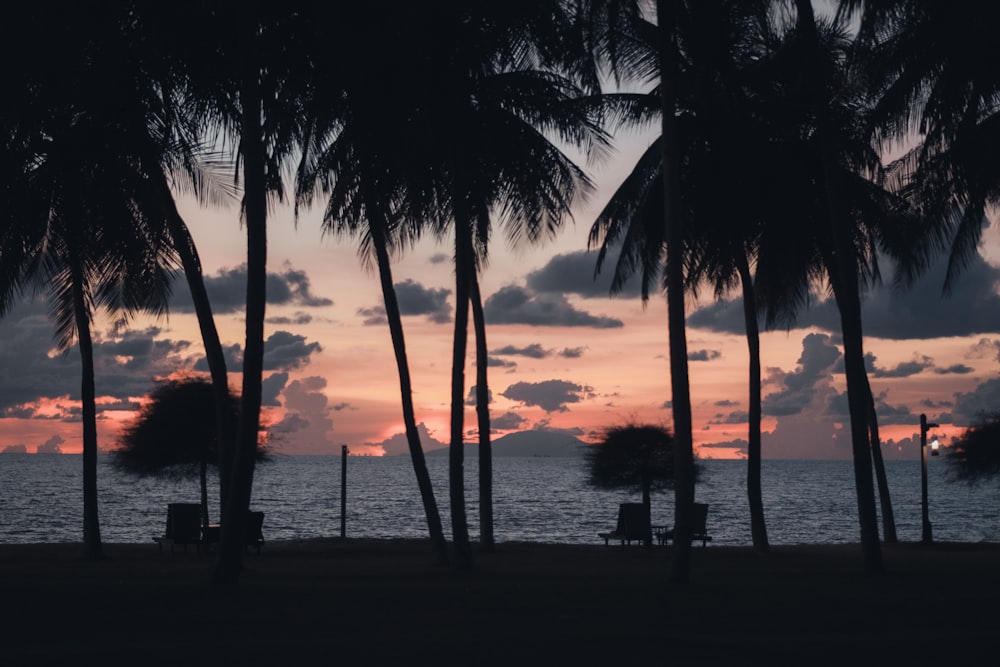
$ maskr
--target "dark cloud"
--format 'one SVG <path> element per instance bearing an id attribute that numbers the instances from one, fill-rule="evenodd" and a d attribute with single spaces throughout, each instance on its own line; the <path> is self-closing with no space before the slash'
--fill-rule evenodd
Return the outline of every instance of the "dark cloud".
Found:
<path id="1" fill-rule="evenodd" d="M 842 354 L 828 335 L 813 333 L 803 338 L 803 351 L 797 363 L 797 370 L 788 373 L 773 369 L 765 382 L 782 387 L 779 391 L 766 395 L 761 403 L 764 414 L 775 416 L 785 416 L 799 413 L 813 402 L 820 386 L 829 386 L 832 369 Z"/>
<path id="2" fill-rule="evenodd" d="M 949 374 L 956 374 L 963 375 L 975 372 L 973 368 L 964 364 L 955 364 L 947 367 L 939 367 L 934 369 L 934 373 L 942 375 Z"/>
<path id="3" fill-rule="evenodd" d="M 386 455 L 400 455 L 409 453 L 409 445 L 405 432 L 401 432 L 379 443 L 369 442 L 364 444 L 382 448 Z M 431 434 L 424 423 L 420 421 L 417 425 L 418 434 L 423 448 L 425 452 L 442 449 L 449 445 L 436 439 Z"/>
<path id="4" fill-rule="evenodd" d="M 718 359 L 722 356 L 721 352 L 716 350 L 709 350 L 704 349 L 700 350 L 688 351 L 688 360 L 693 362 L 704 361 L 710 361 Z"/>
<path id="5" fill-rule="evenodd" d="M 952 417 L 954 425 L 967 426 L 983 416 L 993 414 L 1000 410 L 1000 378 L 992 378 L 976 386 L 971 392 L 956 393 Z"/>
<path id="6" fill-rule="evenodd" d="M 431 322 L 442 324 L 452 321 L 452 308 L 447 299 L 452 291 L 442 288 L 438 289 L 425 287 L 409 279 L 403 282 L 395 284 L 401 315 L 426 315 Z"/>
<path id="7" fill-rule="evenodd" d="M 740 404 L 738 402 L 726 399 L 715 401 L 714 405 L 717 407 L 734 407 Z"/>
<path id="8" fill-rule="evenodd" d="M 908 362 L 903 362 L 890 369 L 880 368 L 874 365 L 874 356 L 872 359 L 871 376 L 875 378 L 903 378 L 913 376 L 933 367 L 933 361 L 928 357 L 924 356 L 919 358 L 915 358 Z"/>
<path id="9" fill-rule="evenodd" d="M 496 430 L 502 431 L 507 430 L 516 430 L 521 428 L 528 420 L 513 412 L 509 412 L 491 419 L 491 427 Z"/>
<path id="10" fill-rule="evenodd" d="M 516 362 L 509 361 L 493 357 L 487 356 L 487 367 L 495 367 L 509 369 L 513 369 L 517 367 Z"/>
<path id="11" fill-rule="evenodd" d="M 549 351 L 544 348 L 539 344 L 535 343 L 524 347 L 518 347 L 511 345 L 506 346 L 492 350 L 491 354 L 502 356 L 522 356 L 537 359 L 542 359 L 549 356 Z"/>
<path id="12" fill-rule="evenodd" d="M 305 336 L 298 335 L 285 331 L 277 331 L 265 340 L 264 353 L 264 370 L 291 370 L 298 369 L 308 364 L 311 355 L 322 350 L 320 344 L 315 342 L 307 343 Z"/>
<path id="13" fill-rule="evenodd" d="M 734 411 L 727 414 L 718 414 L 708 422 L 711 425 L 723 425 L 746 424 L 749 420 L 749 411 Z"/>
<path id="14" fill-rule="evenodd" d="M 599 274 L 595 275 L 597 252 L 579 251 L 553 256 L 544 267 L 528 274 L 526 280 L 527 287 L 538 293 L 563 294 L 574 294 L 584 298 L 607 298 L 611 293 L 611 283 L 617 258 L 617 254 L 606 259 Z M 634 298 L 640 295 L 638 280 L 630 279 L 619 294 L 623 298 Z"/>
<path id="15" fill-rule="evenodd" d="M 223 345 L 223 353 L 227 369 L 238 369 L 242 367 L 243 360 L 242 349 L 239 344 L 232 344 L 230 345 Z M 194 370 L 201 372 L 209 373 L 209 368 L 207 358 L 203 356 L 195 363 Z"/>
<path id="16" fill-rule="evenodd" d="M 313 317 L 307 313 L 301 312 L 297 312 L 290 316 L 280 316 L 268 317 L 266 321 L 268 324 L 281 326 L 300 325 L 307 325 L 313 321 Z"/>
<path id="17" fill-rule="evenodd" d="M 363 324 L 366 326 L 380 326 L 388 323 L 385 309 L 382 305 L 369 308 L 359 308 L 356 313 L 363 318 Z"/>
<path id="18" fill-rule="evenodd" d="M 282 273 L 268 273 L 266 288 L 268 305 L 293 305 L 310 308 L 332 306 L 333 300 L 312 294 L 310 280 L 304 271 L 296 270 L 287 265 Z M 220 269 L 215 275 L 204 276 L 205 285 L 214 314 L 227 314 L 245 311 L 247 266 L 244 264 L 237 267 Z M 193 312 L 194 308 L 189 291 L 181 276 L 175 284 L 170 302 L 170 309 L 174 312 Z"/>
<path id="19" fill-rule="evenodd" d="M 1000 295 L 996 294 L 1000 280 L 1000 269 L 991 266 L 978 255 L 955 283 L 949 296 L 941 296 L 947 263 L 943 257 L 907 291 L 901 291 L 889 286 L 875 287 L 863 303 L 862 316 L 866 336 L 891 340 L 920 339 L 1000 333 Z M 745 334 L 741 301 L 737 299 L 711 304 L 692 313 L 687 320 L 690 327 L 738 334 Z M 801 328 L 816 327 L 831 332 L 840 332 L 839 314 L 832 299 L 825 299 L 799 314 L 796 326 Z"/>
<path id="20" fill-rule="evenodd" d="M 584 352 L 586 348 L 582 347 L 577 347 L 573 348 L 565 348 L 559 352 L 559 356 L 570 359 L 574 359 L 582 357 Z"/>
<path id="21" fill-rule="evenodd" d="M 477 396 L 476 394 L 478 385 L 473 385 L 469 390 L 468 394 L 465 401 L 465 405 L 470 406 L 477 406 Z M 493 402 L 493 394 L 491 389 L 487 389 L 487 403 L 489 404 Z"/>
<path id="22" fill-rule="evenodd" d="M 592 394 L 592 388 L 561 380 L 548 380 L 536 383 L 526 382 L 519 382 L 509 386 L 501 395 L 511 400 L 518 401 L 527 406 L 537 406 L 548 412 L 564 412 L 568 410 L 567 404 L 579 402 Z"/>
<path id="23" fill-rule="evenodd" d="M 0 449 L 0 454 L 28 454 L 27 446 L 24 444 L 14 444 L 5 446 L 1 451 Z"/>
<path id="24" fill-rule="evenodd" d="M 262 405 L 269 407 L 276 407 L 281 405 L 279 398 L 281 392 L 287 383 L 289 376 L 288 372 L 277 372 L 269 375 L 262 380 Z"/>
<path id="25" fill-rule="evenodd" d="M 451 261 L 451 256 L 445 253 L 435 253 L 429 258 L 430 264 L 439 264 L 446 263 Z"/>
<path id="26" fill-rule="evenodd" d="M 577 309 L 571 305 L 563 294 L 533 294 L 524 288 L 516 286 L 505 286 L 486 299 L 484 306 L 487 321 L 491 324 L 522 324 L 536 326 L 555 326 L 601 328 L 616 328 L 624 326 L 623 321 L 605 316 L 595 316 Z"/>

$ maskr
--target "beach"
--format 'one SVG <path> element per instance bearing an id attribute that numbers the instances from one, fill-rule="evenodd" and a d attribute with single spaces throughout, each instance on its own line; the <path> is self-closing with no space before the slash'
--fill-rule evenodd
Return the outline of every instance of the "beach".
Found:
<path id="1" fill-rule="evenodd" d="M 0 545 L 0 590 L 4 665 L 64 664 L 81 661 L 108 664 L 341 664 L 556 665 L 638 661 L 653 664 L 871 664 L 878 660 L 987 664 L 995 660 L 994 639 L 1000 619 L 1000 544 L 949 543 L 884 545 L 885 573 L 864 574 L 860 548 L 857 544 L 775 547 L 767 557 L 746 548 L 694 546 L 690 583 L 669 582 L 671 548 L 660 547 L 500 543 L 494 553 L 477 553 L 475 570 L 466 572 L 435 563 L 427 540 L 321 539 L 267 542 L 260 555 L 248 551 L 240 584 L 231 590 L 209 584 L 214 555 L 189 550 L 159 551 L 154 544 L 106 544 L 104 561 L 84 561 L 81 545 Z"/>

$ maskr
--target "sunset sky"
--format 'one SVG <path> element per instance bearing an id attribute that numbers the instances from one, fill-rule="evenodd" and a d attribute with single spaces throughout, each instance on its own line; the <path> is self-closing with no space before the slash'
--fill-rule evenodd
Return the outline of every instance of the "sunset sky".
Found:
<path id="1" fill-rule="evenodd" d="M 561 429 L 588 441 L 602 428 L 630 420 L 670 424 L 666 310 L 662 296 L 655 296 L 644 309 L 636 290 L 610 299 L 607 275 L 593 280 L 595 254 L 587 252 L 587 235 L 595 216 L 647 143 L 647 136 L 623 137 L 615 158 L 591 170 L 599 189 L 588 203 L 580 204 L 557 238 L 536 247 L 510 248 L 497 229 L 482 284 L 488 328 L 494 437 L 523 429 Z M 320 208 L 302 212 L 297 223 L 289 207 L 275 207 L 269 227 L 269 295 L 264 395 L 278 453 L 335 455 L 345 443 L 355 455 L 405 452 L 396 368 L 375 272 L 363 268 L 353 241 L 322 236 Z M 937 435 L 955 434 L 980 412 L 1000 405 L 1000 237 L 992 227 L 986 232 L 980 260 L 968 269 L 947 299 L 942 299 L 943 264 L 930 271 L 908 294 L 895 294 L 889 286 L 867 296 L 864 317 L 871 383 L 876 394 L 886 457 L 916 458 L 919 414 L 942 424 Z M 765 458 L 846 458 L 850 456 L 837 310 L 822 294 L 793 330 L 766 333 L 763 338 Z M 0 324 L 0 451 L 81 451 L 79 410 L 80 368 L 78 349 L 57 355 L 44 301 L 40 299 L 17 306 Z M 414 385 L 415 407 L 428 450 L 447 443 L 454 288 L 450 241 L 427 238 L 394 264 Z M 159 377 L 206 368 L 186 285 L 178 280 L 169 318 L 138 318 L 117 332 L 102 318 L 96 334 L 101 449 L 114 448 L 116 432 Z M 747 352 L 739 301 L 715 304 L 709 289 L 689 303 L 688 340 L 696 443 L 702 456 L 739 457 L 746 440 Z M 243 341 L 245 236 L 236 207 L 208 209 L 184 198 L 180 207 L 198 243 L 220 334 L 230 354 L 231 385 L 239 387 L 239 354 Z M 470 333 L 466 389 L 476 381 Z M 475 428 L 474 408 L 468 407 L 466 428 Z"/>

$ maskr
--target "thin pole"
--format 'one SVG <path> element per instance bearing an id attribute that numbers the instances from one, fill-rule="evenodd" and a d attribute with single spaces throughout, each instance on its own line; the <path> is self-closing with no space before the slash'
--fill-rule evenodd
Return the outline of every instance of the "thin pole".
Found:
<path id="1" fill-rule="evenodd" d="M 928 494 L 927 453 L 926 449 L 928 429 L 935 426 L 934 424 L 928 424 L 925 413 L 920 415 L 921 439 L 920 445 L 921 459 L 921 501 L 922 523 L 922 542 L 929 545 L 932 541 L 932 527 L 929 519 Z"/>
<path id="2" fill-rule="evenodd" d="M 347 472 L 347 463 L 348 449 L 347 445 L 342 445 L 341 488 L 341 517 L 340 530 L 341 538 L 346 538 L 346 494 Z"/>

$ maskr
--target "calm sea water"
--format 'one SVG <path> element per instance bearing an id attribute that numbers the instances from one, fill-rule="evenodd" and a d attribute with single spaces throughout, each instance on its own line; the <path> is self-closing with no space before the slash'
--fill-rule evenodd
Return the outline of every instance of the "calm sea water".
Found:
<path id="1" fill-rule="evenodd" d="M 619 502 L 638 501 L 638 494 L 591 489 L 586 483 L 582 460 L 567 458 L 496 458 L 494 504 L 496 540 L 598 544 L 597 533 L 614 528 Z M 764 502 L 770 540 L 773 545 L 856 542 L 859 538 L 852 466 L 849 462 L 765 461 L 763 465 Z M 0 454 L 0 543 L 77 542 L 82 539 L 82 477 L 80 456 Z M 266 539 L 291 539 L 340 535 L 340 457 L 285 456 L 257 468 L 252 507 L 265 512 Z M 376 538 L 426 537 L 426 523 L 410 460 L 406 457 L 348 458 L 346 527 L 348 536 Z M 99 471 L 101 531 L 104 542 L 148 542 L 163 531 L 168 502 L 199 502 L 197 480 L 176 481 L 130 477 L 115 470 L 107 459 L 101 461 Z M 944 459 L 930 459 L 929 506 L 936 541 L 1000 542 L 1000 489 L 997 484 L 974 486 L 949 480 Z M 716 545 L 750 545 L 744 462 L 705 461 L 696 499 L 710 504 L 708 526 Z M 887 466 L 899 539 L 906 541 L 920 540 L 920 462 L 888 461 Z M 427 458 L 446 531 L 450 535 L 446 457 Z M 477 460 L 466 460 L 466 489 L 470 534 L 478 536 Z M 653 524 L 672 524 L 672 492 L 653 495 Z M 218 517 L 217 492 L 210 500 L 212 517 Z"/>

